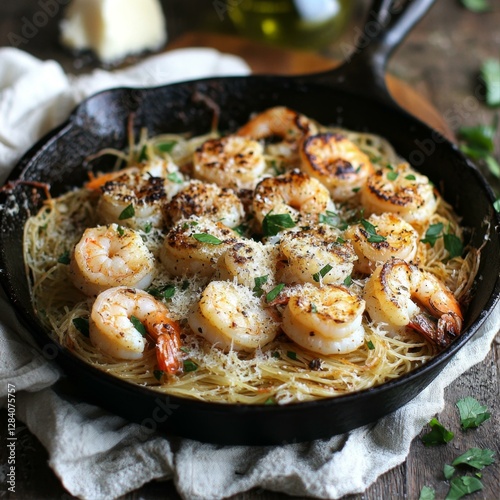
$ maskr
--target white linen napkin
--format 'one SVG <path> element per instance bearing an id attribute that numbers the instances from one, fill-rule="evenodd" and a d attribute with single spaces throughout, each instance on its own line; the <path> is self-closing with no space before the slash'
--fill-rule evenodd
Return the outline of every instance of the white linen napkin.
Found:
<path id="1" fill-rule="evenodd" d="M 154 479 L 173 479 L 181 496 L 187 499 L 217 499 L 259 487 L 298 496 L 335 499 L 348 494 L 361 493 L 381 475 L 405 460 L 412 440 L 432 416 L 444 409 L 444 389 L 465 371 L 485 358 L 500 327 L 500 307 L 494 311 L 478 333 L 452 360 L 426 390 L 402 408 L 374 424 L 332 438 L 306 443 L 261 447 L 209 445 L 185 439 L 168 439 L 137 424 L 132 424 L 97 407 L 74 400 L 54 385 L 62 375 L 57 367 L 33 346 L 28 332 L 21 326 L 2 291 L 0 298 L 0 403 L 5 406 L 8 383 L 16 386 L 16 414 L 48 450 L 50 466 L 70 493 L 82 499 L 113 499 L 131 491 Z M 241 59 L 209 49 L 181 49 L 152 57 L 129 69 L 113 72 L 97 70 L 88 75 L 77 77 L 65 75 L 60 66 L 52 61 L 42 62 L 17 49 L 7 48 L 0 51 L 0 184 L 4 181 L 12 167 L 26 149 L 43 134 L 63 121 L 76 103 L 93 92 L 115 86 L 153 85 L 206 76 L 247 74 L 250 69 Z"/>

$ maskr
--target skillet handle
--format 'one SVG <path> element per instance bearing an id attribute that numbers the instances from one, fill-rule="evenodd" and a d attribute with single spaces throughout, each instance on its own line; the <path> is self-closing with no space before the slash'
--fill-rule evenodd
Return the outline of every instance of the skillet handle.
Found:
<path id="1" fill-rule="evenodd" d="M 353 52 L 348 56 L 342 65 L 332 70 L 310 76 L 309 80 L 363 96 L 374 97 L 388 104 L 396 105 L 387 88 L 385 80 L 385 74 L 388 61 L 391 55 L 399 46 L 411 30 L 427 12 L 436 0 L 373 0 L 361 35 L 355 43 Z"/>

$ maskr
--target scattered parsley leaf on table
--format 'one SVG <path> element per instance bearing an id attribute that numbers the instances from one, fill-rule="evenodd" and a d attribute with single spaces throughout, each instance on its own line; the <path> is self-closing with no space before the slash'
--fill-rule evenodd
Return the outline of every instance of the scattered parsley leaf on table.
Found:
<path id="1" fill-rule="evenodd" d="M 495 461 L 494 456 L 495 452 L 491 449 L 471 448 L 455 459 L 452 463 L 453 466 L 464 464 L 479 470 L 481 470 L 485 467 L 494 463 Z"/>
<path id="2" fill-rule="evenodd" d="M 476 13 L 481 13 L 489 11 L 491 8 L 489 1 L 490 0 L 461 0 L 462 5 L 468 10 L 469 10 Z"/>
<path id="3" fill-rule="evenodd" d="M 419 500 L 435 500 L 435 490 L 427 486 L 423 486 L 420 493 Z"/>
<path id="4" fill-rule="evenodd" d="M 456 469 L 452 465 L 446 464 L 445 464 L 443 468 L 443 473 L 445 478 L 447 479 L 451 479 Z"/>
<path id="5" fill-rule="evenodd" d="M 444 444 L 452 440 L 454 436 L 453 432 L 447 430 L 435 417 L 428 423 L 432 430 L 420 438 L 425 446 L 432 446 L 437 445 Z"/>
<path id="6" fill-rule="evenodd" d="M 487 411 L 487 407 L 482 405 L 475 399 L 471 397 L 466 397 L 457 401 L 456 405 L 459 411 L 462 429 L 475 428 L 491 417 L 491 414 Z"/>
<path id="7" fill-rule="evenodd" d="M 464 496 L 483 489 L 483 485 L 477 478 L 469 476 L 464 476 L 457 478 L 453 479 L 450 484 L 450 490 L 444 500 L 458 500 Z"/>
<path id="8" fill-rule="evenodd" d="M 488 106 L 493 107 L 500 105 L 500 61 L 495 59 L 486 59 L 481 66 L 481 75 L 485 83 L 486 89 L 486 102 Z"/>

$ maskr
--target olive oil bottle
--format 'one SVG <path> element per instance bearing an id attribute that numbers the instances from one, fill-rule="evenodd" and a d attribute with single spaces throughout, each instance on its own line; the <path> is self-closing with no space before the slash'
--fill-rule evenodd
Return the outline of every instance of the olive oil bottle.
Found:
<path id="1" fill-rule="evenodd" d="M 340 35 L 348 20 L 352 9 L 353 0 L 227 0 L 227 11 L 237 29 L 242 35 L 279 45 L 297 48 L 318 49 L 324 47 L 336 39 Z"/>

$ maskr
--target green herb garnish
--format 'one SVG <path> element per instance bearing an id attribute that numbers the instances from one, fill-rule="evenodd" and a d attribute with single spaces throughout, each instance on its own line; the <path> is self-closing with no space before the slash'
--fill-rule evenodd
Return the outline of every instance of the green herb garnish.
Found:
<path id="1" fill-rule="evenodd" d="M 139 155 L 138 160 L 139 162 L 143 162 L 147 160 L 148 158 L 147 151 L 147 147 L 148 146 L 144 145 L 141 150 Z"/>
<path id="2" fill-rule="evenodd" d="M 321 278 L 324 278 L 333 268 L 330 264 L 326 264 L 318 273 L 314 273 L 313 276 L 313 280 L 316 282 L 320 282 Z"/>
<path id="3" fill-rule="evenodd" d="M 443 229 L 443 224 L 441 223 L 437 223 L 435 224 L 431 224 L 427 230 L 424 239 L 420 239 L 422 243 L 428 243 L 433 248 L 437 240 L 441 237 Z"/>
<path id="4" fill-rule="evenodd" d="M 144 231 L 147 235 L 148 234 L 150 233 L 152 228 L 152 224 L 151 222 L 147 222 L 145 226 L 144 227 Z"/>
<path id="5" fill-rule="evenodd" d="M 129 204 L 120 214 L 118 218 L 120 220 L 124 220 L 129 219 L 135 216 L 135 209 L 133 205 L 134 204 Z"/>
<path id="6" fill-rule="evenodd" d="M 368 235 L 367 241 L 371 243 L 379 243 L 385 241 L 386 241 L 386 237 L 385 237 L 381 235 L 377 234 L 376 227 L 367 220 L 362 218 L 360 222 L 364 228 Z"/>
<path id="7" fill-rule="evenodd" d="M 399 175 L 398 172 L 392 171 L 391 171 L 387 173 L 387 179 L 391 181 L 393 181 L 397 179 Z"/>
<path id="8" fill-rule="evenodd" d="M 366 344 L 369 350 L 374 350 L 375 348 L 375 347 L 372 341 L 370 340 L 366 342 Z"/>
<path id="9" fill-rule="evenodd" d="M 464 496 L 483 489 L 482 483 L 476 478 L 468 476 L 464 476 L 452 479 L 450 483 L 450 489 L 444 500 L 458 500 Z"/>
<path id="10" fill-rule="evenodd" d="M 412 174 L 410 174 L 404 177 L 406 178 L 404 179 L 412 181 L 416 180 L 416 176 Z"/>
<path id="11" fill-rule="evenodd" d="M 160 381 L 164 374 L 164 371 L 162 370 L 154 370 L 153 373 L 154 377 L 159 381 Z"/>
<path id="12" fill-rule="evenodd" d="M 469 10 L 476 13 L 481 13 L 489 11 L 491 9 L 490 5 L 489 0 L 461 0 L 462 5 L 468 10 Z"/>
<path id="13" fill-rule="evenodd" d="M 343 282 L 344 286 L 349 287 L 352 283 L 352 276 L 350 275 L 346 277 Z"/>
<path id="14" fill-rule="evenodd" d="M 197 234 L 193 234 L 193 238 L 203 243 L 206 243 L 214 245 L 219 245 L 223 242 L 220 239 L 214 236 L 207 233 L 195 233 Z"/>
<path id="15" fill-rule="evenodd" d="M 341 219 L 337 213 L 327 210 L 325 214 L 320 214 L 318 219 L 319 223 L 323 223 L 342 230 L 345 230 L 348 226 L 347 222 Z"/>
<path id="16" fill-rule="evenodd" d="M 130 320 L 136 330 L 144 337 L 147 335 L 146 329 L 145 328 L 141 321 L 136 317 L 132 315 L 130 318 Z"/>
<path id="17" fill-rule="evenodd" d="M 58 257 L 57 262 L 61 264 L 68 265 L 70 264 L 70 253 L 69 251 L 65 251 Z"/>
<path id="18" fill-rule="evenodd" d="M 124 228 L 122 226 L 118 225 L 117 228 L 118 235 L 122 238 L 125 232 Z"/>
<path id="19" fill-rule="evenodd" d="M 274 398 L 273 397 L 269 397 L 269 399 L 268 397 L 264 403 L 264 405 L 275 405 L 277 404 Z"/>
<path id="20" fill-rule="evenodd" d="M 165 141 L 167 142 L 160 143 L 156 145 L 156 147 L 160 152 L 171 153 L 174 148 L 177 144 L 177 141 Z"/>
<path id="21" fill-rule="evenodd" d="M 500 61 L 495 59 L 488 59 L 483 62 L 481 69 L 481 75 L 486 87 L 486 102 L 488 106 L 493 107 L 500 105 Z"/>
<path id="22" fill-rule="evenodd" d="M 266 298 L 266 302 L 268 303 L 273 301 L 281 292 L 285 286 L 285 284 L 281 283 L 280 283 L 269 292 L 267 293 Z"/>
<path id="23" fill-rule="evenodd" d="M 445 479 L 451 479 L 454 474 L 456 469 L 452 466 L 448 464 L 445 464 L 443 468 L 443 472 Z"/>
<path id="24" fill-rule="evenodd" d="M 191 360 L 185 360 L 183 363 L 184 372 L 190 372 L 195 371 L 198 369 L 198 365 L 196 363 Z"/>
<path id="25" fill-rule="evenodd" d="M 449 252 L 450 258 L 458 257 L 462 255 L 463 251 L 463 245 L 460 238 L 453 234 L 448 233 L 443 235 L 445 249 Z"/>
<path id="26" fill-rule="evenodd" d="M 427 486 L 423 486 L 420 493 L 419 500 L 435 500 L 435 490 Z"/>
<path id="27" fill-rule="evenodd" d="M 257 297 L 261 297 L 264 292 L 262 288 L 262 284 L 263 286 L 268 280 L 268 275 L 263 275 L 265 276 L 255 277 L 254 280 L 255 285 L 252 291 Z"/>
<path id="28" fill-rule="evenodd" d="M 76 329 L 85 336 L 89 338 L 89 320 L 85 318 L 79 317 L 72 319 L 72 322 Z"/>
<path id="29" fill-rule="evenodd" d="M 167 178 L 168 180 L 174 183 L 179 184 L 183 183 L 183 179 L 179 173 L 178 172 L 168 173 Z"/>
<path id="30" fill-rule="evenodd" d="M 467 465 L 476 469 L 481 470 L 485 467 L 495 462 L 494 457 L 495 452 L 490 449 L 471 448 L 455 459 L 452 463 L 453 467 L 462 464 Z"/>
<path id="31" fill-rule="evenodd" d="M 432 446 L 446 443 L 452 440 L 454 436 L 452 432 L 448 430 L 435 418 L 434 418 L 428 423 L 432 430 L 428 433 L 423 436 L 422 439 L 423 444 L 427 446 Z"/>
<path id="32" fill-rule="evenodd" d="M 293 360 L 297 360 L 297 356 L 296 352 L 292 351 L 287 351 L 287 354 L 288 358 L 292 359 Z"/>
<path id="33" fill-rule="evenodd" d="M 264 236 L 273 236 L 277 234 L 283 230 L 283 229 L 292 228 L 296 225 L 290 214 L 272 214 L 270 211 L 264 218 L 262 224 Z"/>

